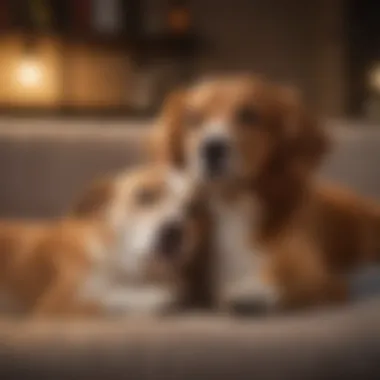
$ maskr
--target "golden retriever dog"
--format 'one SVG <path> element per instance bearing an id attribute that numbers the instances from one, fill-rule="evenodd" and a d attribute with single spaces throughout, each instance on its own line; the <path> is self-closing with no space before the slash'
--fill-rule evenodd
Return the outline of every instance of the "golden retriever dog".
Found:
<path id="1" fill-rule="evenodd" d="M 360 265 L 380 259 L 380 209 L 378 204 L 362 198 L 345 189 L 317 180 L 316 170 L 329 148 L 329 140 L 318 122 L 307 109 L 300 95 L 293 89 L 274 84 L 263 78 L 249 75 L 232 75 L 203 81 L 171 95 L 165 104 L 155 132 L 155 152 L 160 159 L 187 172 L 207 190 L 212 213 L 213 244 L 215 252 L 213 281 L 216 291 L 217 302 L 221 306 L 262 310 L 297 308 L 342 302 L 348 298 L 347 275 Z"/>
<path id="2" fill-rule="evenodd" d="M 164 166 L 151 165 L 120 174 L 94 183 L 76 204 L 70 216 L 61 220 L 44 222 L 22 221 L 3 221 L 0 225 L 0 304 L 2 311 L 27 314 L 35 316 L 71 316 L 88 315 L 111 316 L 134 312 L 150 314 L 164 312 L 183 300 L 185 289 L 182 281 L 186 272 L 182 270 L 190 260 L 193 246 L 198 240 L 198 223 L 194 223 L 196 208 L 193 203 L 193 188 L 187 178 Z"/>

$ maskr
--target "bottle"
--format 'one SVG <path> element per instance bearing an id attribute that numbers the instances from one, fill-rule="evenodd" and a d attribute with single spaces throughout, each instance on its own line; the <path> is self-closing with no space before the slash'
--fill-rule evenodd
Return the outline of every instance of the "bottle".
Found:
<path id="1" fill-rule="evenodd" d="M 184 0 L 173 0 L 169 2 L 168 21 L 169 32 L 172 34 L 184 34 L 188 32 L 190 28 L 191 19 L 190 15 L 190 11 L 187 2 Z"/>
<path id="2" fill-rule="evenodd" d="M 94 29 L 98 32 L 102 34 L 116 35 L 120 32 L 121 28 L 121 19 L 122 7 L 121 0 L 93 0 L 93 17 Z"/>
<path id="3" fill-rule="evenodd" d="M 0 1 L 0 29 L 2 30 L 6 30 L 10 25 L 10 10 L 7 2 L 5 1 Z"/>

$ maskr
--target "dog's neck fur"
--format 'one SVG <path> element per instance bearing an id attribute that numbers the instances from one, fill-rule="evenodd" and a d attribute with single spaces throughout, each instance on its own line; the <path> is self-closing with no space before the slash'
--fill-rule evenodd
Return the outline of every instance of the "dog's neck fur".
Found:
<path id="1" fill-rule="evenodd" d="M 275 178 L 261 178 L 249 186 L 243 186 L 237 182 L 221 187 L 216 191 L 212 189 L 211 207 L 215 223 L 214 243 L 217 254 L 218 267 L 216 285 L 219 302 L 223 303 L 228 302 L 228 298 L 240 297 L 240 292 L 255 292 L 262 284 L 259 277 L 267 258 L 266 251 L 266 243 L 286 229 L 295 217 L 308 193 L 306 183 L 299 178 L 289 176 L 286 182 L 283 177 Z"/>
<path id="2" fill-rule="evenodd" d="M 254 278 L 254 273 L 260 268 L 257 264 L 260 254 L 260 249 L 252 237 L 256 235 L 258 231 L 258 222 L 261 216 L 260 208 L 255 199 L 251 197 L 248 192 L 240 191 L 234 186 L 220 188 L 218 195 L 213 191 L 213 197 L 210 201 L 211 211 L 214 222 L 213 244 L 216 255 L 215 259 L 216 261 L 214 276 L 214 286 L 219 307 L 222 307 L 230 302 L 230 298 L 234 296 L 235 288 L 238 288 L 240 282 L 244 282 L 250 278 Z"/>

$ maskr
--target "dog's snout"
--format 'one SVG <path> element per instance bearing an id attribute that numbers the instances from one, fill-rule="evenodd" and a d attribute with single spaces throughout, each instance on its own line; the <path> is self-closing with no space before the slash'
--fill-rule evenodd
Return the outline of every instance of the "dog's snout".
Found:
<path id="1" fill-rule="evenodd" d="M 160 255 L 164 256 L 169 259 L 174 258 L 178 253 L 181 249 L 183 243 L 184 235 L 184 230 L 183 226 L 180 222 L 176 221 L 172 221 L 164 224 L 161 229 L 159 233 L 158 240 L 158 245 L 157 250 Z"/>
<path id="2" fill-rule="evenodd" d="M 220 139 L 213 139 L 204 143 L 202 150 L 202 158 L 204 162 L 206 169 L 208 175 L 218 175 L 222 174 L 226 169 L 229 153 L 229 146 L 226 140 Z"/>
<path id="3" fill-rule="evenodd" d="M 206 142 L 203 147 L 203 154 L 205 159 L 211 162 L 218 162 L 224 159 L 226 156 L 228 152 L 228 147 L 226 142 L 222 140 L 211 140 L 207 142 Z"/>

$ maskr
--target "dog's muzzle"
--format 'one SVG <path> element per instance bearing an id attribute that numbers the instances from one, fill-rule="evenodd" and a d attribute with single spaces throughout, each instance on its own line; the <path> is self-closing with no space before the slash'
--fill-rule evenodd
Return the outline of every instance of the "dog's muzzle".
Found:
<path id="1" fill-rule="evenodd" d="M 225 139 L 219 138 L 217 139 L 211 139 L 205 142 L 201 148 L 201 156 L 202 164 L 204 168 L 204 172 L 207 177 L 211 178 L 215 178 L 220 177 L 226 174 L 228 170 L 229 163 L 230 157 L 230 147 L 228 143 Z"/>
<path id="2" fill-rule="evenodd" d="M 156 245 L 156 252 L 163 258 L 169 260 L 175 260 L 181 251 L 184 241 L 184 237 L 185 233 L 184 230 L 184 226 L 181 222 L 177 221 L 170 221 L 163 224 L 158 233 Z"/>

